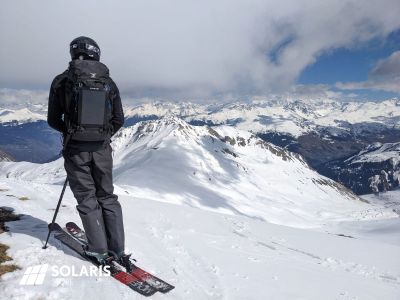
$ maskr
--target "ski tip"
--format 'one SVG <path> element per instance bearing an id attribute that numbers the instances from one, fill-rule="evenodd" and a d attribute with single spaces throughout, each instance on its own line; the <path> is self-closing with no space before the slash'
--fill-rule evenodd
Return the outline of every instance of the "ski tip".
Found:
<path id="1" fill-rule="evenodd" d="M 57 230 L 61 228 L 59 224 L 57 223 L 50 223 L 49 225 L 48 223 L 48 228 L 50 231 Z"/>
<path id="2" fill-rule="evenodd" d="M 168 293 L 169 292 L 175 288 L 176 287 L 168 284 L 170 286 L 166 287 L 163 288 L 159 289 L 158 290 L 158 291 L 164 294 Z"/>

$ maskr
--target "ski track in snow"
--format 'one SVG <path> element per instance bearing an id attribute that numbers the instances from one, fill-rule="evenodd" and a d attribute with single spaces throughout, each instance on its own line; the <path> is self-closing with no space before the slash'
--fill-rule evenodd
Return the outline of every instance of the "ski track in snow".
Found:
<path id="1" fill-rule="evenodd" d="M 300 229 L 276 225 L 248 217 L 222 214 L 174 204 L 139 199 L 126 195 L 120 195 L 125 217 L 127 248 L 134 253 L 139 265 L 177 287 L 167 295 L 155 294 L 152 299 L 400 299 L 400 243 L 384 243 L 372 235 L 367 238 L 359 236 L 357 231 L 351 232 L 347 225 L 345 233 L 355 238 L 337 236 L 340 224 L 336 227 L 334 232 L 323 232 L 327 229 Z M 51 239 L 50 247 L 46 250 L 41 249 L 47 232 L 46 223 L 51 220 L 61 186 L 2 179 L 0 183 L 0 188 L 9 190 L 0 192 L 0 206 L 12 207 L 18 212 L 26 215 L 19 221 L 6 223 L 11 232 L 0 235 L 0 242 L 10 245 L 9 254 L 22 269 L 3 276 L 0 285 L 0 299 L 140 299 L 144 298 L 111 278 L 56 278 L 47 276 L 43 286 L 23 286 L 18 284 L 27 266 L 46 263 L 54 265 L 73 265 L 78 269 L 82 264 L 90 265 L 55 239 Z M 58 219 L 60 224 L 70 221 L 80 223 L 71 192 L 67 191 Z M 30 198 L 25 201 L 18 200 L 22 195 Z"/>

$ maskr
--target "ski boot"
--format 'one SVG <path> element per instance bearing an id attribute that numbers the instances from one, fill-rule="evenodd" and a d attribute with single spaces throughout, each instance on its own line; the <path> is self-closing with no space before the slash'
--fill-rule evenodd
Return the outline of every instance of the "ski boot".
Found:
<path id="1" fill-rule="evenodd" d="M 98 264 L 102 266 L 109 265 L 114 258 L 114 257 L 109 255 L 108 252 L 101 253 L 88 251 L 85 251 L 85 255 Z"/>
<path id="2" fill-rule="evenodd" d="M 131 259 L 131 254 L 127 254 L 121 253 L 121 254 L 117 256 L 116 261 L 117 263 L 125 268 L 127 273 L 131 273 L 133 270 L 135 266 L 132 261 L 136 262 L 136 260 L 132 258 Z"/>

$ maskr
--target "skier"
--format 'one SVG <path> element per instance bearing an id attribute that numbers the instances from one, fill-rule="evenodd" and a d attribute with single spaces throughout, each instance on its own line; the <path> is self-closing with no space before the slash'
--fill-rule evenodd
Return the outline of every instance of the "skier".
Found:
<path id="1" fill-rule="evenodd" d="M 109 69 L 100 62 L 100 48 L 93 39 L 82 36 L 73 40 L 70 44 L 71 61 L 67 70 L 61 74 L 55 77 L 51 85 L 49 96 L 47 121 L 50 126 L 63 134 L 63 149 L 64 165 L 71 190 L 78 203 L 77 207 L 88 241 L 88 246 L 85 254 L 105 265 L 110 259 L 116 259 L 118 263 L 130 269 L 130 254 L 124 254 L 124 234 L 122 210 L 117 196 L 113 193 L 112 170 L 113 163 L 110 139 L 122 126 L 124 122 L 124 117 L 121 100 L 117 86 L 109 76 Z"/>

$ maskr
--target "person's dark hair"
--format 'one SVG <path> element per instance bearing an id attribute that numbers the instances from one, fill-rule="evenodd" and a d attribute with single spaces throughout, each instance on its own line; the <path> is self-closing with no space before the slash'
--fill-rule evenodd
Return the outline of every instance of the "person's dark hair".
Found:
<path id="1" fill-rule="evenodd" d="M 101 60 L 100 59 L 100 53 L 101 55 L 100 49 L 97 43 L 92 39 L 88 37 L 82 36 L 79 37 L 74 39 L 70 44 L 70 50 L 71 58 L 72 60 L 77 59 L 79 59 L 81 55 L 84 59 L 98 60 L 97 61 Z"/>

